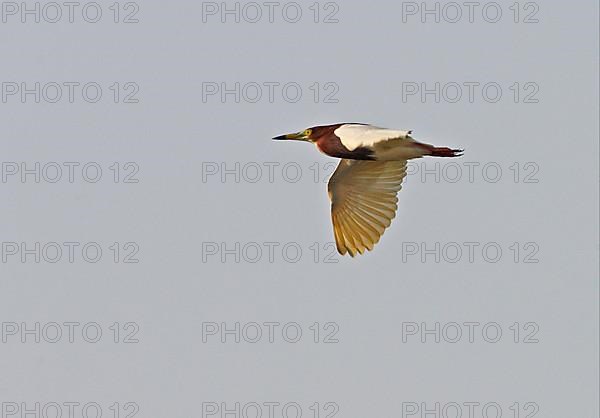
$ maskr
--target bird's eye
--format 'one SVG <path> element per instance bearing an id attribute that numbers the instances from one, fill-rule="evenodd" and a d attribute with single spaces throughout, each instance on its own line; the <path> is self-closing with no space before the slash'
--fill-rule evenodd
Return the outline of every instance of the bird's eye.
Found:
<path id="1" fill-rule="evenodd" d="M 306 129 L 304 133 L 305 135 L 306 136 L 310 136 L 312 132 L 312 130 L 311 129 L 307 129 L 307 131 Z"/>

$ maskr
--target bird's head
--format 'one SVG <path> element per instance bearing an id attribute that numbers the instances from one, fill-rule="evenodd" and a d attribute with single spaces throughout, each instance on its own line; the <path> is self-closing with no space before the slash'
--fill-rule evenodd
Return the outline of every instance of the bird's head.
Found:
<path id="1" fill-rule="evenodd" d="M 315 131 L 315 128 L 308 128 L 304 130 L 296 133 L 294 133 L 277 136 L 272 139 L 277 140 L 294 140 L 303 141 L 314 142 L 316 139 L 314 135 Z"/>

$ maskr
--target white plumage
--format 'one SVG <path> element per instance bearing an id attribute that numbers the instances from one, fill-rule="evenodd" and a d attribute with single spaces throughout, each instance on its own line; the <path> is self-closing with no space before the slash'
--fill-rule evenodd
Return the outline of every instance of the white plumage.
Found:
<path id="1" fill-rule="evenodd" d="M 360 147 L 372 147 L 379 142 L 391 139 L 408 139 L 411 131 L 393 130 L 370 125 L 352 124 L 344 124 L 334 131 L 335 135 L 340 138 L 341 143 L 349 150 L 352 151 Z"/>

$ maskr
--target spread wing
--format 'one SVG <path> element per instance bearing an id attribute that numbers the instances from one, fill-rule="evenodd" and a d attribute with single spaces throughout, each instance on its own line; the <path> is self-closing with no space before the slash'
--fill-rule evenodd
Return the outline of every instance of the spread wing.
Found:
<path id="1" fill-rule="evenodd" d="M 371 251 L 395 216 L 397 208 L 397 193 L 401 188 L 401 184 L 406 174 L 406 161 L 370 161 L 342 159 L 329 181 L 328 188 L 329 195 L 332 205 L 331 209 L 334 232 L 338 252 L 343 255 L 347 253 L 354 257 L 358 253 L 363 254 L 366 248 Z"/>

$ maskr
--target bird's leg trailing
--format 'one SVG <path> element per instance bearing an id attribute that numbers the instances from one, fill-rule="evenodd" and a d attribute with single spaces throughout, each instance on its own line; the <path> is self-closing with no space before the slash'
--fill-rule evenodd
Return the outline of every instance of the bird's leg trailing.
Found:
<path id="1" fill-rule="evenodd" d="M 446 147 L 433 147 L 430 155 L 436 157 L 455 157 L 462 156 L 463 150 L 459 149 L 453 149 Z"/>
<path id="2" fill-rule="evenodd" d="M 456 157 L 461 156 L 464 150 L 460 149 L 453 149 L 446 147 L 436 147 L 432 145 L 428 144 L 420 143 L 416 142 L 415 144 L 418 144 L 418 146 L 423 148 L 426 152 L 425 156 L 426 155 L 437 157 Z"/>

